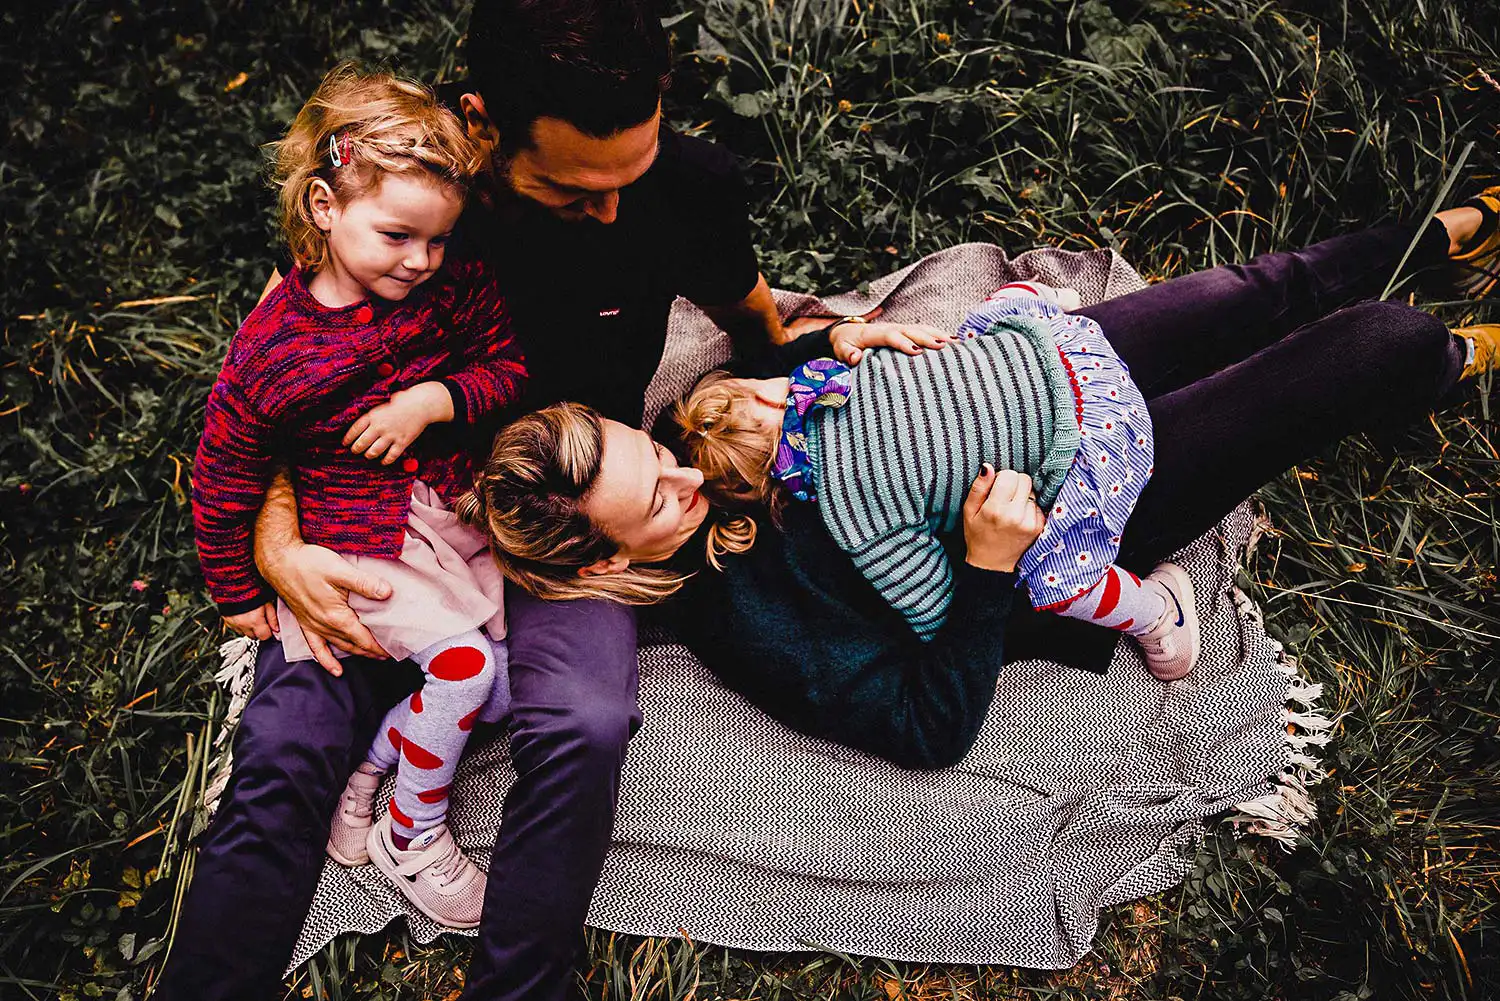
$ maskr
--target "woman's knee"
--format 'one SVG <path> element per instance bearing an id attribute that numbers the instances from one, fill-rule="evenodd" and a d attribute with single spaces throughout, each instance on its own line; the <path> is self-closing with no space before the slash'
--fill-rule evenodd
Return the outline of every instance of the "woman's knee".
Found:
<path id="1" fill-rule="evenodd" d="M 1430 407 L 1452 387 L 1463 365 L 1456 339 L 1440 319 L 1422 310 L 1401 303 L 1372 301 L 1352 305 L 1334 314 L 1342 323 L 1350 342 L 1346 354 L 1347 364 L 1365 371 L 1372 379 L 1372 388 L 1393 403 L 1405 401 L 1417 406 Z"/>

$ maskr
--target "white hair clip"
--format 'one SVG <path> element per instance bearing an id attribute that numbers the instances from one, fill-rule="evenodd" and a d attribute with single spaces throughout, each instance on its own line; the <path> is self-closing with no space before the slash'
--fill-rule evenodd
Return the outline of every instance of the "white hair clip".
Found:
<path id="1" fill-rule="evenodd" d="M 334 168 L 341 167 L 350 161 L 350 142 L 347 133 L 343 135 L 342 152 L 340 149 L 339 138 L 337 134 L 330 135 L 329 144 L 331 162 Z"/>

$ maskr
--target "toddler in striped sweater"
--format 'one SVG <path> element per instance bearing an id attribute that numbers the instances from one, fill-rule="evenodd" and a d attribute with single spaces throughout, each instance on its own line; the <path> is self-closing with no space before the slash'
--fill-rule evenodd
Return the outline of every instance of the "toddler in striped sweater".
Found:
<path id="1" fill-rule="evenodd" d="M 723 508 L 769 507 L 773 517 L 786 503 L 816 503 L 829 534 L 920 638 L 929 640 L 943 624 L 951 600 L 953 573 L 943 541 L 958 528 L 968 487 L 983 463 L 1029 475 L 1048 522 L 1017 568 L 1035 607 L 1122 631 L 1138 638 L 1153 676 L 1169 681 L 1188 675 L 1197 660 L 1199 641 L 1190 580 L 1180 567 L 1164 563 L 1143 579 L 1114 564 L 1126 522 L 1153 469 L 1152 426 L 1143 397 L 1095 322 L 1065 311 L 1058 291 L 1034 282 L 1002 286 L 967 315 L 949 344 L 912 354 L 859 343 L 860 326 L 845 328 L 859 350 L 852 368 L 829 357 L 806 362 L 785 378 L 747 379 L 716 371 L 704 377 L 675 411 L 691 463 L 705 475 L 704 494 Z"/>

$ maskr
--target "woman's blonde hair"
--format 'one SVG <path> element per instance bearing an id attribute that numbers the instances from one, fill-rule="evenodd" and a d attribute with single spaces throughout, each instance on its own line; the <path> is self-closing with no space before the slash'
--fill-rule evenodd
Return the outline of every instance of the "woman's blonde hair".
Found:
<path id="1" fill-rule="evenodd" d="M 727 371 L 717 370 L 704 375 L 685 398 L 674 404 L 671 414 L 680 434 L 685 460 L 704 474 L 703 494 L 723 512 L 711 525 L 707 537 L 707 560 L 715 569 L 722 569 L 720 556 L 748 551 L 756 540 L 756 521 L 746 512 L 765 509 L 776 523 L 789 495 L 771 475 L 777 438 L 768 435 L 754 414 L 754 395 L 735 383 L 739 381 Z"/>
<path id="2" fill-rule="evenodd" d="M 606 598 L 635 606 L 660 602 L 678 590 L 688 576 L 659 568 L 631 566 L 615 573 L 581 576 L 578 570 L 614 556 L 620 547 L 591 521 L 581 506 L 599 476 L 603 453 L 604 429 L 602 417 L 590 407 L 573 403 L 559 403 L 519 418 L 501 431 L 472 492 L 461 499 L 454 510 L 461 519 L 489 535 L 494 556 L 506 578 L 534 595 L 547 600 Z"/>
<path id="3" fill-rule="evenodd" d="M 279 188 L 279 225 L 295 263 L 314 272 L 330 263 L 327 237 L 314 221 L 309 196 L 314 179 L 326 182 L 342 205 L 374 189 L 385 174 L 423 173 L 464 192 L 483 164 L 483 153 L 469 137 L 461 119 L 441 105 L 428 87 L 381 72 L 364 72 L 350 62 L 331 70 L 295 118 L 284 138 L 274 145 L 273 183 Z"/>

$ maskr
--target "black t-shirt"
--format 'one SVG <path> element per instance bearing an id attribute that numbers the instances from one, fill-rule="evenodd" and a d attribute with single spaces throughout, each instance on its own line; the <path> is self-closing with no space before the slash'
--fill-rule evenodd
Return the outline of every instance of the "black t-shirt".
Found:
<path id="1" fill-rule="evenodd" d="M 450 253 L 481 256 L 494 266 L 526 358 L 529 377 L 524 398 L 525 410 L 564 400 L 586 403 L 609 417 L 635 427 L 642 422 L 645 390 L 661 361 L 671 303 L 680 295 L 700 305 L 731 305 L 751 293 L 760 273 L 748 221 L 745 189 L 732 154 L 711 143 L 680 135 L 663 125 L 657 161 L 636 182 L 621 190 L 616 220 L 607 226 L 592 219 L 566 222 L 533 202 L 522 202 L 502 218 L 474 199 L 460 223 Z M 441 96 L 457 111 L 458 86 L 440 88 Z M 277 264 L 284 275 L 291 266 L 284 252 Z"/>
<path id="2" fill-rule="evenodd" d="M 610 417 L 636 427 L 641 423 L 645 390 L 662 358 L 671 303 L 679 295 L 701 305 L 729 305 L 741 300 L 753 290 L 760 272 L 750 235 L 744 188 L 731 155 L 712 144 L 662 128 L 657 161 L 638 181 L 621 190 L 616 221 L 606 226 L 594 220 L 564 221 L 529 201 L 503 220 L 480 205 L 471 206 L 463 219 L 459 251 L 479 254 L 494 265 L 525 352 L 529 377 L 525 399 L 528 410 L 565 399 L 588 404 Z"/>

